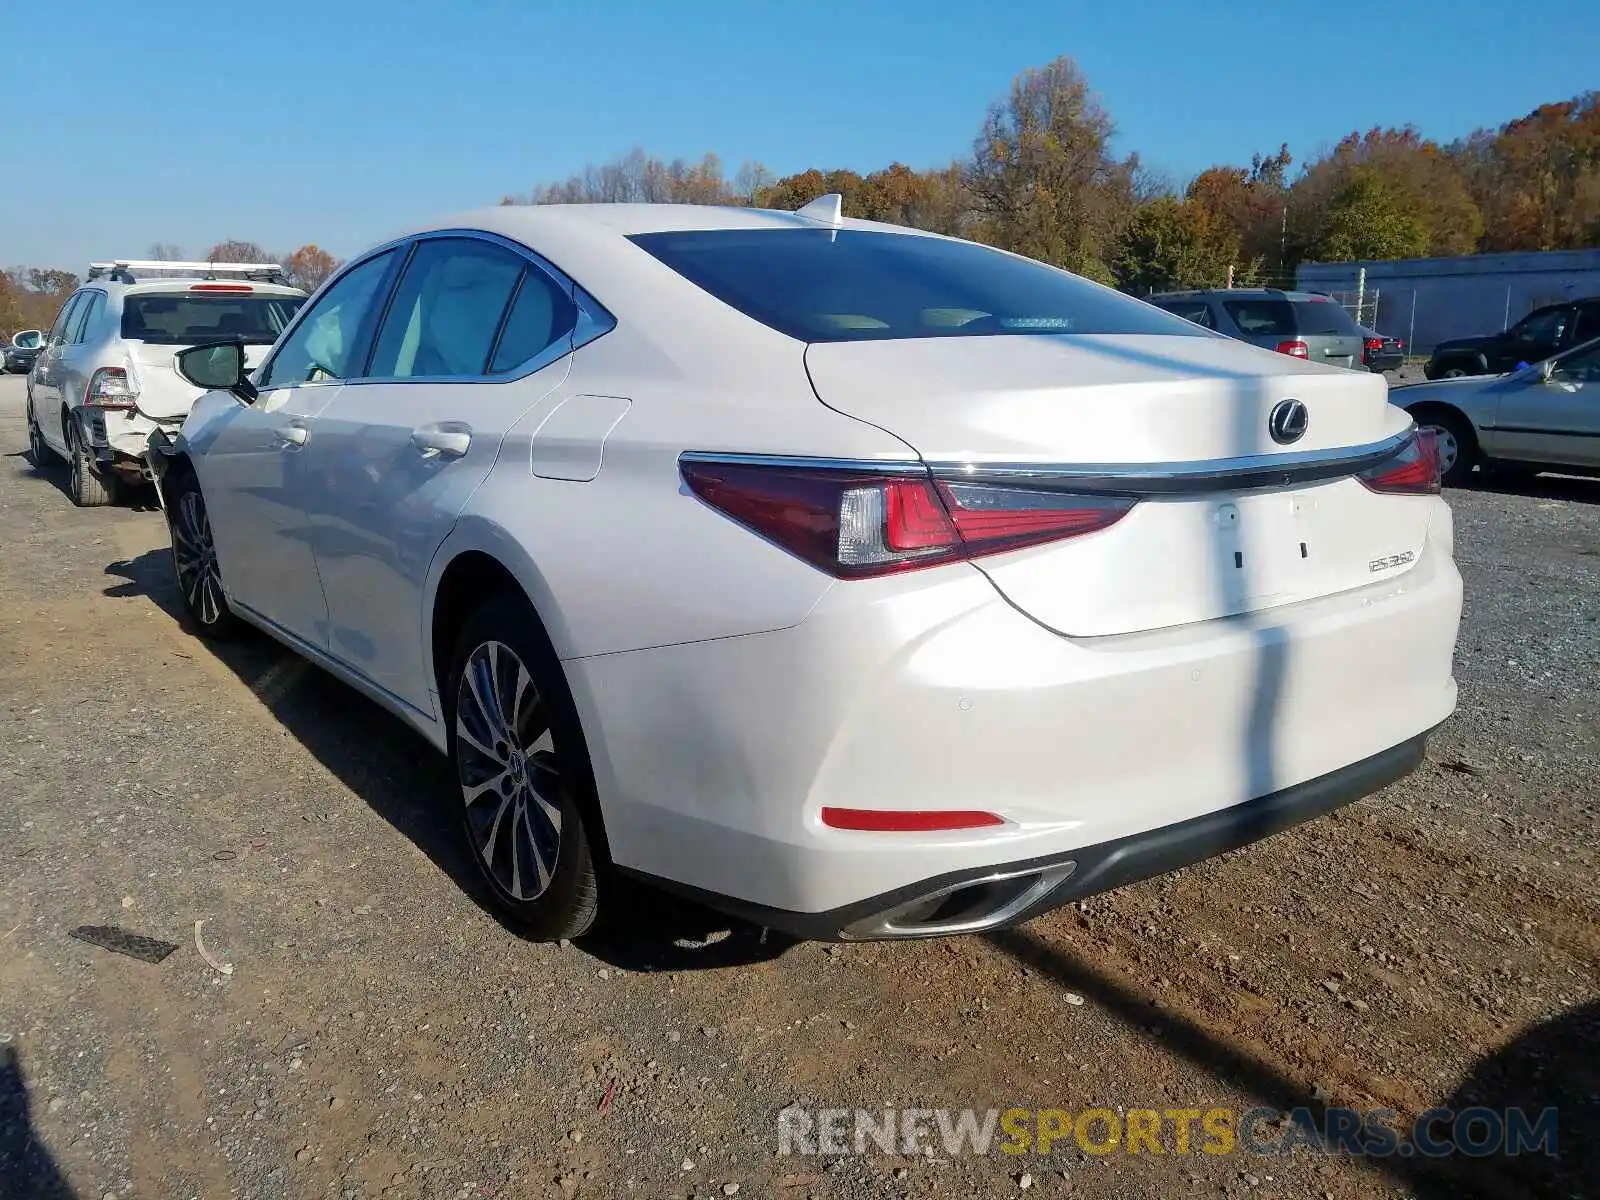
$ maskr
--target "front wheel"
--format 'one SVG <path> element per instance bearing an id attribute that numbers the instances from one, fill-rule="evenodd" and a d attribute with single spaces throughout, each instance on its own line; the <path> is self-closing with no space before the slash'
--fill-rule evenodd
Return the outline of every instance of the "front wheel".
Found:
<path id="1" fill-rule="evenodd" d="M 1442 483 L 1446 486 L 1459 487 L 1467 483 L 1480 456 L 1476 436 L 1469 422 L 1453 412 L 1428 412 L 1416 418 L 1419 427 L 1432 432 L 1436 441 L 1439 457 Z"/>
<path id="2" fill-rule="evenodd" d="M 597 851 L 599 831 L 592 773 L 576 712 L 557 657 L 537 627 L 537 617 L 521 597 L 493 597 L 468 618 L 457 641 L 450 682 L 450 750 L 458 782 L 457 808 L 469 855 L 501 914 L 528 936 L 542 941 L 574 938 L 590 930 L 599 914 L 601 891 Z"/>
<path id="3" fill-rule="evenodd" d="M 27 404 L 27 425 L 29 458 L 35 468 L 42 470 L 53 464 L 57 459 L 55 452 L 51 449 L 45 439 L 34 412 L 31 397 Z"/>
<path id="4" fill-rule="evenodd" d="M 235 635 L 240 629 L 239 619 L 232 613 L 224 593 L 209 516 L 198 484 L 192 478 L 184 481 L 170 496 L 169 527 L 174 572 L 186 611 L 198 631 L 207 638 L 222 639 Z"/>

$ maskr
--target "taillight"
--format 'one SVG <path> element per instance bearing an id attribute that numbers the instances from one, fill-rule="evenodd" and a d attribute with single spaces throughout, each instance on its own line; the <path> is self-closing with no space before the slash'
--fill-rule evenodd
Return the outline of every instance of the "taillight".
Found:
<path id="1" fill-rule="evenodd" d="M 84 401 L 85 406 L 106 409 L 132 409 L 136 406 L 137 390 L 133 388 L 126 369 L 120 367 L 98 368 L 92 375 L 87 386 Z"/>
<path id="2" fill-rule="evenodd" d="M 1431 429 L 1419 429 L 1395 456 L 1360 474 L 1357 479 L 1370 490 L 1378 493 L 1422 495 L 1438 494 L 1441 490 L 1441 467 L 1435 434 Z"/>
<path id="3" fill-rule="evenodd" d="M 1368 338 L 1364 340 L 1364 349 L 1370 352 L 1377 352 L 1382 350 L 1383 346 L 1382 338 Z"/>
<path id="4" fill-rule="evenodd" d="M 1275 348 L 1278 353 L 1309 360 L 1309 347 L 1304 341 L 1296 340 L 1290 340 L 1279 342 Z"/>
<path id="5" fill-rule="evenodd" d="M 982 556 L 1093 532 L 1114 524 L 1134 506 L 1132 498 L 1090 496 L 935 479 L 919 468 L 885 474 L 868 469 L 686 458 L 681 465 L 682 477 L 693 492 L 718 510 L 838 579 L 876 576 Z"/>

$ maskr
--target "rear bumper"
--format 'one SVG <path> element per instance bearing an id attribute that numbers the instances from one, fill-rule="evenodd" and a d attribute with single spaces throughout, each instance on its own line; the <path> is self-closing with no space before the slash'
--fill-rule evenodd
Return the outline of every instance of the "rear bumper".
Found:
<path id="1" fill-rule="evenodd" d="M 635 871 L 634 876 L 752 922 L 816 941 L 938 936 L 974 932 L 1014 925 L 1081 898 L 1176 870 L 1243 847 L 1365 797 L 1412 772 L 1424 757 L 1426 733 L 1327 775 L 1219 811 L 1058 855 L 955 872 L 818 913 L 796 912 L 748 903 Z"/>
<path id="2" fill-rule="evenodd" d="M 1265 814 L 1288 813 L 1287 824 L 1381 785 L 1383 770 L 1454 710 L 1456 692 L 1451 666 L 1462 600 L 1446 505 L 1436 505 L 1424 550 L 1406 574 L 1345 592 L 1254 614 L 1126 635 L 1071 639 L 1051 632 L 1010 607 L 981 573 L 965 564 L 833 587 L 800 625 L 773 632 L 569 660 L 564 665 L 584 724 L 614 864 L 785 927 L 845 933 L 838 916 L 881 915 L 884 897 L 925 897 L 931 888 L 1037 864 L 1074 866 L 1004 920 L 1160 869 L 1175 838 L 1174 865 L 1280 829 Z M 834 829 L 821 821 L 823 806 L 886 810 L 986 810 L 1004 818 L 1000 827 L 943 832 L 881 833 Z"/>

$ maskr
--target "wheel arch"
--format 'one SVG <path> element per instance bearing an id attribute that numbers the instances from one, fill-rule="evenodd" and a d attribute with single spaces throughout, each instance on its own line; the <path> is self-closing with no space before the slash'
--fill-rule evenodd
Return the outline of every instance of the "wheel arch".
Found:
<path id="1" fill-rule="evenodd" d="M 594 809 L 594 851 L 603 862 L 611 861 L 596 753 L 604 749 L 594 735 L 593 712 L 560 662 L 570 654 L 567 626 L 545 580 L 527 553 L 499 525 L 471 518 L 458 525 L 435 556 L 425 591 L 424 633 L 442 747 L 450 743 L 448 679 L 452 653 L 460 630 L 470 615 L 489 595 L 505 592 L 521 597 L 531 607 L 536 625 L 550 644 L 571 700 L 578 726 L 576 733 L 594 785 L 594 793 L 576 796 L 579 802 Z"/>

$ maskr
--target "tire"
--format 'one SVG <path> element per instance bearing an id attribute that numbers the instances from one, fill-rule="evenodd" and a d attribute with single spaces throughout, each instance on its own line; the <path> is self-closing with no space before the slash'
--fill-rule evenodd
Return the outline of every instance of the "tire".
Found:
<path id="1" fill-rule="evenodd" d="M 1421 429 L 1432 429 L 1437 440 L 1440 456 L 1442 484 L 1451 487 L 1461 487 L 1467 484 L 1482 456 L 1471 424 L 1459 414 L 1449 410 L 1436 409 L 1418 414 L 1414 418 Z"/>
<path id="2" fill-rule="evenodd" d="M 70 469 L 69 492 L 77 507 L 98 507 L 112 504 L 117 497 L 117 481 L 97 473 L 88 447 L 76 422 L 70 420 L 67 424 L 68 461 Z"/>
<path id="3" fill-rule="evenodd" d="M 446 689 L 449 750 L 458 789 L 453 799 L 466 850 L 497 910 L 521 933 L 538 941 L 576 938 L 594 927 L 600 912 L 604 844 L 592 771 L 576 710 L 560 664 L 531 606 L 520 595 L 502 594 L 490 598 L 467 619 L 457 639 Z"/>
<path id="4" fill-rule="evenodd" d="M 200 635 L 209 639 L 225 640 L 235 636 L 242 630 L 242 623 L 229 606 L 224 592 L 207 510 L 198 482 L 191 476 L 180 480 L 169 492 L 168 519 L 174 575 L 189 620 Z"/>
<path id="5" fill-rule="evenodd" d="M 45 440 L 33 410 L 31 398 L 27 401 L 27 428 L 29 444 L 28 448 L 30 461 L 36 469 L 44 470 L 59 461 L 58 456 Z"/>

